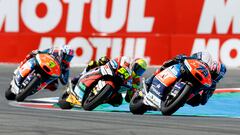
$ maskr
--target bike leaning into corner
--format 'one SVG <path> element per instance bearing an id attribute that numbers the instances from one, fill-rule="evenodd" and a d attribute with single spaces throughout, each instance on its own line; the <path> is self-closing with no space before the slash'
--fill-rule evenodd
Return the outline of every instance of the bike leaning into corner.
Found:
<path id="1" fill-rule="evenodd" d="M 7 89 L 5 93 L 5 97 L 9 100 L 15 100 L 19 102 L 23 101 L 25 98 L 43 89 L 49 84 L 53 81 L 59 78 L 61 74 L 61 69 L 59 60 L 49 54 L 39 53 L 41 54 L 37 54 L 32 58 L 23 63 L 16 69 L 14 73 L 13 78 L 8 89 Z"/>
<path id="2" fill-rule="evenodd" d="M 194 59 L 188 58 L 190 59 L 186 59 L 181 63 L 175 64 L 171 66 L 156 74 L 153 79 L 150 86 L 146 86 L 144 82 L 142 91 L 136 92 L 132 99 L 130 103 L 130 111 L 134 114 L 144 114 L 148 110 L 157 110 L 161 111 L 163 115 L 171 115 L 174 113 L 187 102 L 191 94 L 199 93 L 202 88 L 206 87 L 210 87 L 212 84 L 211 76 L 209 68 L 207 64 L 200 60 Z"/>
<path id="3" fill-rule="evenodd" d="M 69 86 L 60 98 L 58 103 L 61 108 L 64 109 L 70 109 L 74 106 L 78 106 L 83 107 L 84 110 L 86 110 L 90 111 L 94 109 L 101 104 L 111 102 L 111 100 L 114 100 L 115 96 L 122 92 L 123 92 L 121 86 L 125 85 L 126 84 L 129 79 L 131 79 L 130 60 L 129 61 L 127 57 L 123 57 L 122 62 L 119 62 L 119 63 L 114 60 L 112 60 L 103 66 L 97 67 L 89 71 L 81 76 L 78 82 L 74 88 L 71 86 L 71 82 L 69 80 Z"/>

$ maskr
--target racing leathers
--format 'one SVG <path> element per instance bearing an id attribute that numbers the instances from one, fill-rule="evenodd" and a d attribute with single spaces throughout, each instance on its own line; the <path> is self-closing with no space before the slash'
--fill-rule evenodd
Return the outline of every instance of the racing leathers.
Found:
<path id="1" fill-rule="evenodd" d="M 25 63 L 27 61 L 33 58 L 35 55 L 40 54 L 49 54 L 54 57 L 58 60 L 59 60 L 61 68 L 61 74 L 59 78 L 60 82 L 64 85 L 66 85 L 68 82 L 70 66 L 70 61 L 66 61 L 61 55 L 60 57 L 60 51 L 63 51 L 60 49 L 48 48 L 50 49 L 41 50 L 43 51 L 38 50 L 34 50 L 26 56 L 26 57 L 21 63 L 21 65 Z M 51 91 L 55 91 L 58 87 L 59 83 L 58 85 L 58 81 L 57 79 L 48 84 L 45 88 Z M 19 82 L 22 82 L 20 81 L 24 79 L 22 78 L 20 78 Z M 72 56 L 73 58 L 73 55 Z"/>
<path id="2" fill-rule="evenodd" d="M 124 56 L 123 56 L 121 57 L 120 57 L 113 59 L 106 63 L 107 64 L 114 65 L 116 68 L 120 66 L 124 68 L 130 72 L 131 74 L 129 78 L 123 82 L 125 83 L 120 87 L 123 88 L 127 91 L 126 97 L 125 95 L 125 99 L 128 103 L 129 102 L 134 92 L 139 88 L 140 82 L 140 76 L 136 76 L 132 74 L 131 65 L 132 59 L 128 57 Z M 120 106 L 122 103 L 123 102 L 123 98 L 121 93 L 117 93 L 110 98 L 107 103 L 115 107 Z M 79 101 L 81 102 L 84 93 L 81 93 L 77 96 L 79 96 Z M 97 65 L 95 66 L 90 66 L 94 68 L 99 66 Z M 73 84 L 75 77 L 72 81 Z M 96 62 L 90 62 L 93 63 L 98 63 Z M 102 63 L 101 66 L 103 66 Z M 78 77 L 77 81 L 79 79 Z"/>
<path id="3" fill-rule="evenodd" d="M 143 73 L 142 72 L 141 76 L 135 74 L 136 71 L 134 72 L 132 67 L 130 66 L 133 66 L 134 62 L 131 58 L 124 56 L 113 59 L 113 60 L 109 61 L 111 62 L 117 63 L 117 64 L 123 67 L 128 68 L 130 69 L 131 75 L 124 85 L 125 88 L 127 88 L 125 99 L 126 102 L 130 102 L 131 99 L 133 95 L 140 87 L 141 77 Z M 116 107 L 121 105 L 123 100 L 122 94 L 121 93 L 117 93 L 113 98 L 108 101 L 109 104 Z M 145 71 L 146 70 L 142 71 L 145 72 Z"/>
<path id="4" fill-rule="evenodd" d="M 209 66 L 212 80 L 212 84 L 210 87 L 204 88 L 202 89 L 202 93 L 198 93 L 193 95 L 191 95 L 191 98 L 186 103 L 194 107 L 195 106 L 201 105 L 205 105 L 209 99 L 213 94 L 216 88 L 217 83 L 222 79 L 226 72 L 226 68 L 224 64 L 215 61 L 213 62 L 209 58 L 207 61 L 207 64 L 212 64 L 207 66 Z M 175 64 L 181 63 L 186 59 L 195 59 L 203 61 L 202 54 L 202 52 L 198 52 L 189 57 L 188 57 L 185 55 L 178 55 L 174 58 L 163 63 L 163 65 L 158 69 L 156 71 L 153 75 L 146 80 L 146 84 L 149 89 L 154 77 L 160 72 L 169 67 Z M 212 69 L 212 65 L 214 65 L 213 63 L 217 63 L 217 67 L 214 69 L 218 69 L 216 70 Z M 163 94 L 162 92 L 161 94 Z"/>

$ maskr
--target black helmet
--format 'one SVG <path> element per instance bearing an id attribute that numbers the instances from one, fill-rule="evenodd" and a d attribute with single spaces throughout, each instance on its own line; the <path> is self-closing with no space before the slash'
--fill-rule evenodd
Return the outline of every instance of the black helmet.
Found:
<path id="1" fill-rule="evenodd" d="M 99 66 L 104 65 L 108 62 L 110 61 L 108 57 L 104 56 L 100 58 L 99 57 L 98 64 L 99 62 Z"/>

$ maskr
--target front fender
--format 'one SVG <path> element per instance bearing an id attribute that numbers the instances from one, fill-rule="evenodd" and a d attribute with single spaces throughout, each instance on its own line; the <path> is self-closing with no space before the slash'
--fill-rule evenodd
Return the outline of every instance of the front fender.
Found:
<path id="1" fill-rule="evenodd" d="M 111 81 L 105 81 L 105 83 L 111 86 L 112 86 L 113 90 L 114 89 L 116 88 L 115 84 Z"/>

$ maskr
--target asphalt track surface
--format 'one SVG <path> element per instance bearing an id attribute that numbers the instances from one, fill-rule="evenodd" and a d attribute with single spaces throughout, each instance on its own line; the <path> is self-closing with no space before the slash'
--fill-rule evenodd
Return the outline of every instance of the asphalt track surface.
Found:
<path id="1" fill-rule="evenodd" d="M 133 115 L 128 112 L 99 112 L 77 111 L 70 111 L 48 110 L 24 108 L 11 106 L 4 96 L 4 91 L 8 86 L 11 79 L 12 72 L 17 67 L 14 65 L 0 65 L 0 85 L 1 89 L 0 106 L 0 135 L 156 135 L 154 134 L 163 135 L 234 135 L 240 135 L 240 119 L 235 118 L 213 117 L 183 116 L 167 116 L 169 117 L 158 115 Z M 219 86 L 220 88 L 225 87 L 232 88 L 240 86 L 239 81 L 240 83 L 240 75 L 238 70 L 230 70 Z M 31 98 L 37 97 L 59 96 L 61 92 L 44 92 L 38 93 Z M 74 69 L 73 74 L 75 74 L 78 69 Z"/>

